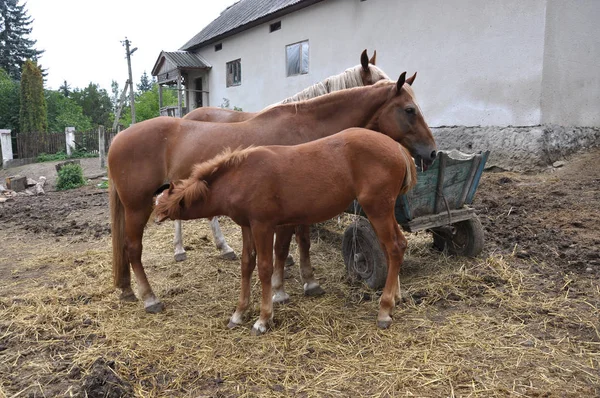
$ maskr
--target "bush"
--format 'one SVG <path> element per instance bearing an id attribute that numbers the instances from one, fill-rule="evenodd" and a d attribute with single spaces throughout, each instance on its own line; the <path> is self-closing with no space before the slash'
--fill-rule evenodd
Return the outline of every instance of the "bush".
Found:
<path id="1" fill-rule="evenodd" d="M 57 161 L 61 160 L 82 158 L 86 158 L 99 157 L 98 153 L 88 152 L 80 150 L 73 150 L 70 156 L 66 155 L 65 151 L 60 151 L 54 154 L 50 154 L 42 153 L 37 156 L 36 161 L 39 162 Z"/>
<path id="2" fill-rule="evenodd" d="M 63 166 L 58 173 L 57 190 L 65 190 L 77 188 L 86 184 L 83 175 L 83 170 L 81 166 L 77 164 L 68 164 Z"/>

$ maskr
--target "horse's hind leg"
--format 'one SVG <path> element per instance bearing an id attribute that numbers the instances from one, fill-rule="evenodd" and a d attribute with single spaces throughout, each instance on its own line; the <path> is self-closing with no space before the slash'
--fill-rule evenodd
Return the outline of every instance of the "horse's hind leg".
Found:
<path id="1" fill-rule="evenodd" d="M 187 259 L 187 255 L 183 246 L 182 237 L 182 220 L 175 220 L 174 223 L 175 228 L 174 241 L 174 255 L 175 261 L 179 262 Z"/>
<path id="2" fill-rule="evenodd" d="M 310 225 L 298 225 L 296 227 L 295 234 L 300 254 L 300 272 L 304 290 L 304 294 L 307 296 L 319 296 L 325 293 L 314 276 L 313 270 L 310 259 Z"/>
<path id="3" fill-rule="evenodd" d="M 243 317 L 249 305 L 250 301 L 251 277 L 256 264 L 256 255 L 251 230 L 247 227 L 242 227 L 243 245 L 242 251 L 241 272 L 242 276 L 241 281 L 241 286 L 239 300 L 238 304 L 234 313 L 231 317 L 228 326 L 230 328 L 234 328 L 243 322 Z"/>
<path id="4" fill-rule="evenodd" d="M 281 226 L 276 228 L 276 235 L 274 247 L 275 263 L 272 278 L 273 302 L 278 303 L 285 303 L 289 301 L 289 295 L 285 292 L 284 285 L 284 278 L 286 261 L 289 251 L 291 240 L 294 233 L 294 227 L 286 226 Z"/>
<path id="5" fill-rule="evenodd" d="M 145 311 L 152 313 L 157 313 L 163 311 L 163 304 L 156 298 L 148 281 L 141 261 L 142 253 L 142 240 L 144 228 L 152 210 L 150 205 L 134 211 L 125 211 L 126 226 L 125 230 L 126 234 L 126 248 L 130 263 L 135 275 L 140 295 L 144 303 Z"/>
<path id="6" fill-rule="evenodd" d="M 217 217 L 210 218 L 210 224 L 214 239 L 215 244 L 217 248 L 221 253 L 221 258 L 228 260 L 237 260 L 237 256 L 234 251 L 227 243 L 220 228 L 220 226 Z"/>
<path id="7" fill-rule="evenodd" d="M 395 305 L 395 301 L 399 298 L 399 274 L 404 255 L 407 245 L 407 241 L 400 229 L 393 215 L 393 209 L 388 215 L 374 216 L 370 216 L 365 205 L 363 207 L 386 253 L 388 268 L 386 283 L 380 301 L 380 308 L 377 320 L 378 327 L 384 329 L 389 327 L 392 322 L 392 313 Z"/>

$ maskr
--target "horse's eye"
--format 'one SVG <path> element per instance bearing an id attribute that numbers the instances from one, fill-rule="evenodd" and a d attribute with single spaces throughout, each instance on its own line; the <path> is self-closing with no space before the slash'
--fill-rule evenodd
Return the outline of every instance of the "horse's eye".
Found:
<path id="1" fill-rule="evenodd" d="M 405 112 L 409 114 L 414 114 L 415 112 L 415 108 L 409 107 L 405 109 Z"/>

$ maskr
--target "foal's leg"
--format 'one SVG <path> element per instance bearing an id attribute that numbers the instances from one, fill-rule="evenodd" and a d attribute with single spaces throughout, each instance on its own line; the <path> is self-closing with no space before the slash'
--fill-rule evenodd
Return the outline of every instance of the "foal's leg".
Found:
<path id="1" fill-rule="evenodd" d="M 258 272 L 262 288 L 262 295 L 260 316 L 253 326 L 251 333 L 254 335 L 259 335 L 265 333 L 269 324 L 273 317 L 272 291 L 271 280 L 273 272 L 273 236 L 275 231 L 274 227 L 263 225 L 252 225 L 252 234 L 256 248 L 258 260 Z"/>
<path id="2" fill-rule="evenodd" d="M 230 328 L 234 328 L 243 322 L 243 317 L 249 305 L 250 301 L 251 277 L 256 264 L 256 254 L 251 231 L 249 227 L 242 227 L 243 246 L 242 250 L 241 273 L 242 274 L 241 283 L 240 295 L 238 304 L 234 313 L 231 317 L 228 326 Z"/>
<path id="3" fill-rule="evenodd" d="M 300 254 L 300 273 L 303 284 L 304 292 L 305 296 L 319 296 L 324 294 L 325 292 L 314 277 L 313 270 L 310 260 L 310 225 L 298 225 L 295 230 L 295 234 Z"/>
<path id="4" fill-rule="evenodd" d="M 174 247 L 175 245 L 174 253 L 174 257 L 177 262 L 183 261 L 188 257 L 184 249 L 182 239 L 182 220 L 175 220 L 174 223 L 175 228 L 174 241 Z"/>
<path id="5" fill-rule="evenodd" d="M 278 303 L 285 303 L 289 301 L 289 295 L 285 292 L 284 285 L 284 279 L 286 260 L 288 256 L 292 236 L 294 233 L 294 226 L 280 226 L 276 228 L 276 235 L 274 247 L 275 261 L 272 278 L 273 302 Z"/>
<path id="6" fill-rule="evenodd" d="M 142 240 L 144 228 L 152 211 L 151 204 L 147 206 L 132 210 L 125 209 L 125 214 L 126 226 L 125 230 L 126 236 L 126 248 L 130 263 L 137 281 L 139 293 L 143 301 L 146 312 L 157 313 L 163 311 L 163 305 L 154 294 L 148 281 L 141 261 L 142 253 Z"/>
<path id="7" fill-rule="evenodd" d="M 210 218 L 210 224 L 213 235 L 214 241 L 217 248 L 221 253 L 221 258 L 228 260 L 237 260 L 237 256 L 232 248 L 226 242 L 221 230 L 217 217 Z"/>
<path id="8" fill-rule="evenodd" d="M 392 213 L 388 216 L 380 217 L 372 217 L 370 220 L 382 246 L 384 247 L 386 254 L 388 269 L 386 281 L 380 301 L 380 308 L 377 320 L 377 327 L 384 329 L 388 328 L 392 322 L 392 314 L 396 300 L 400 300 L 399 276 L 400 268 L 403 261 L 405 251 L 407 247 L 407 241 L 400 229 Z M 365 211 L 367 216 L 370 214 Z"/>

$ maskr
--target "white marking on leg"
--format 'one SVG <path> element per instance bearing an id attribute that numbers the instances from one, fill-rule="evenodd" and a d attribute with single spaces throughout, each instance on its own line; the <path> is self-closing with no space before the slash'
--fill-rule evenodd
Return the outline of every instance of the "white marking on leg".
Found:
<path id="1" fill-rule="evenodd" d="M 244 313 L 242 312 L 235 311 L 231 317 L 230 319 L 230 323 L 232 323 L 236 325 L 239 325 L 243 323 L 243 317 Z"/>
<path id="2" fill-rule="evenodd" d="M 158 300 L 152 293 L 152 295 L 144 299 L 144 307 L 147 308 L 151 306 L 156 304 L 160 304 L 160 300 Z"/>
<path id="3" fill-rule="evenodd" d="M 174 255 L 176 261 L 182 261 L 186 259 L 186 253 L 183 246 L 182 237 L 182 224 L 181 220 L 175 220 L 174 223 L 175 228 L 174 241 L 175 248 Z"/>
<path id="4" fill-rule="evenodd" d="M 288 301 L 289 301 L 290 297 L 286 292 L 282 290 L 277 290 L 273 295 L 273 302 L 276 303 L 284 303 Z"/>
<path id="5" fill-rule="evenodd" d="M 228 245 L 221 230 L 217 217 L 213 217 L 210 221 L 210 224 L 215 244 L 217 248 L 221 253 L 223 255 L 234 252 L 232 248 Z"/>
<path id="6" fill-rule="evenodd" d="M 304 284 L 304 291 L 306 292 L 312 289 L 320 287 L 319 283 L 316 281 L 315 280 L 305 283 Z"/>

